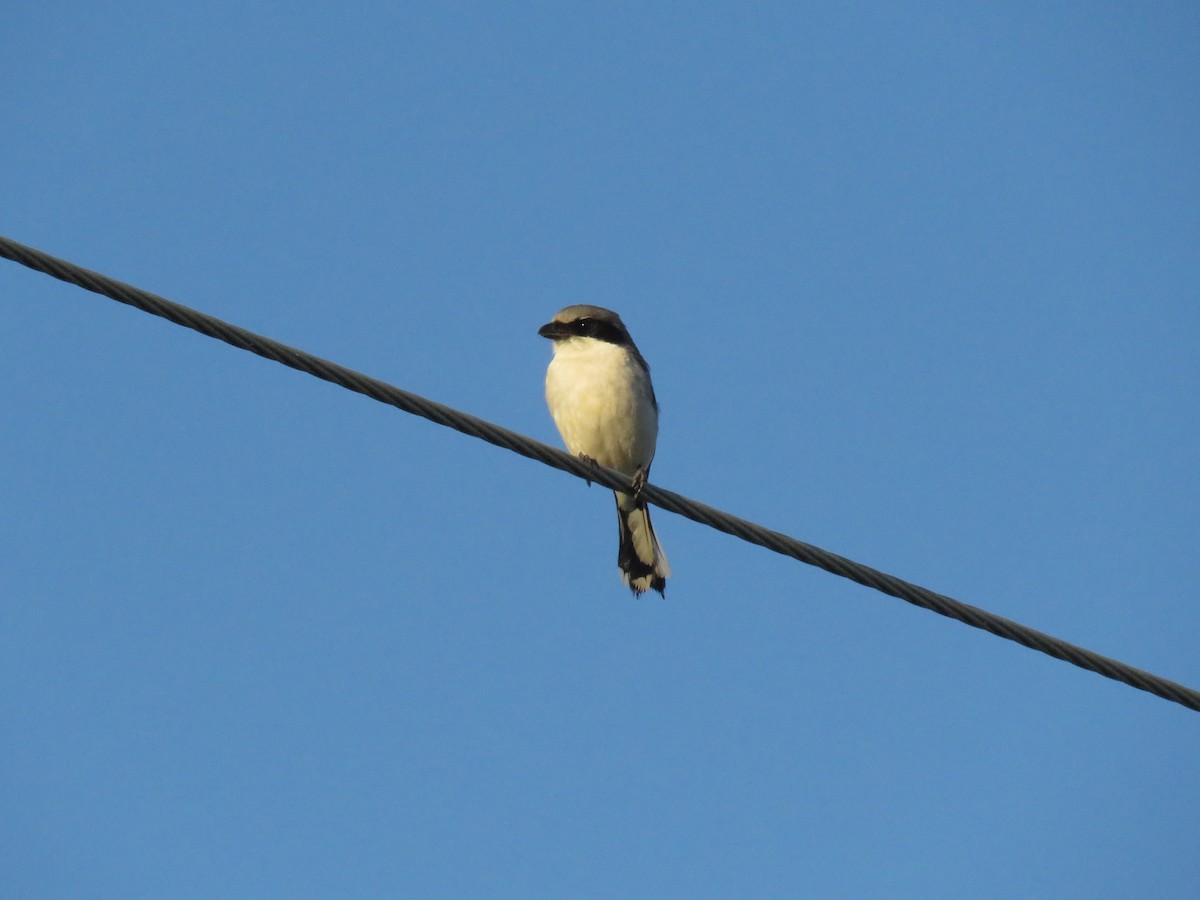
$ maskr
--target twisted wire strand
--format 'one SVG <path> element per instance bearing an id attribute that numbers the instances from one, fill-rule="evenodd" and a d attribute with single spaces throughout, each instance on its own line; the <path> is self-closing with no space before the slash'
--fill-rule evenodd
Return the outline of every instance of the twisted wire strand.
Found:
<path id="1" fill-rule="evenodd" d="M 629 478 L 508 429 L 412 393 L 182 305 L 0 236 L 0 256 L 74 285 L 102 295 L 408 412 L 612 489 L 629 491 Z M 1200 692 L 1029 627 L 911 583 L 649 483 L 641 496 L 660 508 L 908 602 L 1181 705 L 1200 712 Z"/>

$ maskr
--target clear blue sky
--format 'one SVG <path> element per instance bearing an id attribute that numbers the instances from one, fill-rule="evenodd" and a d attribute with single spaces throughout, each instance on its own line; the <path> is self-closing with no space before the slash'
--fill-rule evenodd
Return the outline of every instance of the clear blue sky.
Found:
<path id="1" fill-rule="evenodd" d="M 1200 8 L 1193 3 L 634 3 L 176 4 L 117 2 L 28 5 L 0 34 L 0 233 L 547 441 L 558 442 L 541 394 L 549 347 L 535 332 L 562 305 L 591 302 L 620 310 L 652 367 L 663 414 L 654 482 L 1192 686 L 1200 686 L 1200 477 Z M 655 520 L 676 573 L 665 598 L 632 599 L 619 584 L 611 497 L 554 471 L 3 261 L 0 265 L 0 878 L 5 896 L 26 898 L 621 897 L 1200 897 L 1200 715 L 659 511 Z"/>

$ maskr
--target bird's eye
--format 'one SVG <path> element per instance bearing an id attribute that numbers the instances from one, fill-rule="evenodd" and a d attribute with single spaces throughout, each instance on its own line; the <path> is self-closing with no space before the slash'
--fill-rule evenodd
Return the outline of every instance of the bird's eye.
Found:
<path id="1" fill-rule="evenodd" d="M 578 327 L 581 334 L 588 335 L 594 334 L 598 323 L 592 319 L 583 319 L 578 322 Z"/>

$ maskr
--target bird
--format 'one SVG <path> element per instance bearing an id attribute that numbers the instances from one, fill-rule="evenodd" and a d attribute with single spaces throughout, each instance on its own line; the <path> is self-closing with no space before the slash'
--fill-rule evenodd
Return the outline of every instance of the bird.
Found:
<path id="1" fill-rule="evenodd" d="M 549 410 L 568 452 L 631 477 L 632 493 L 615 491 L 619 528 L 618 566 L 624 583 L 637 596 L 652 588 L 665 597 L 665 582 L 672 572 L 652 525 L 647 502 L 638 496 L 646 482 L 655 453 L 658 429 L 658 406 L 647 365 L 617 312 L 593 305 L 572 305 L 561 310 L 537 332 L 553 342 L 553 357 L 546 372 L 545 393 Z"/>

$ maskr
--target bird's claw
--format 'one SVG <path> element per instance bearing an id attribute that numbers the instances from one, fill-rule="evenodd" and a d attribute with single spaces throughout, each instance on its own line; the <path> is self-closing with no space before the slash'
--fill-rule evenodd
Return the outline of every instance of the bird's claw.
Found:
<path id="1" fill-rule="evenodd" d="M 639 496 L 646 485 L 648 477 L 647 470 L 643 468 L 639 468 L 634 474 L 631 485 L 632 491 L 632 495 L 635 499 Z"/>
<path id="2" fill-rule="evenodd" d="M 578 454 L 579 458 L 589 465 L 593 473 L 599 473 L 601 467 L 595 459 L 585 454 Z M 585 476 L 585 479 L 589 488 L 592 484 L 592 478 Z"/>

